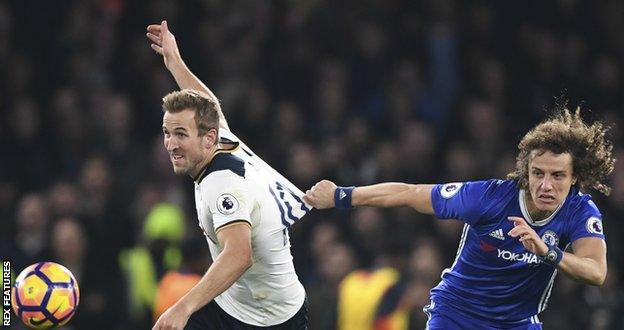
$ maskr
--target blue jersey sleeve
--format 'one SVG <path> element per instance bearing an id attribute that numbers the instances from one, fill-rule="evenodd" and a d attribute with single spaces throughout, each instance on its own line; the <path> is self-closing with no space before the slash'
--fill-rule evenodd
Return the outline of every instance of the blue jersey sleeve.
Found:
<path id="1" fill-rule="evenodd" d="M 590 199 L 583 203 L 581 210 L 577 211 L 578 216 L 572 222 L 572 226 L 570 234 L 570 242 L 574 242 L 576 240 L 585 237 L 596 237 L 604 240 L 605 237 L 602 222 L 602 216 L 593 201 Z"/>
<path id="2" fill-rule="evenodd" d="M 493 203 L 492 194 L 498 185 L 499 180 L 491 180 L 487 181 L 479 181 L 460 183 L 451 183 L 435 185 L 431 193 L 431 198 L 434 211 L 437 218 L 444 219 L 459 219 L 471 225 L 475 225 L 484 215 Z"/>

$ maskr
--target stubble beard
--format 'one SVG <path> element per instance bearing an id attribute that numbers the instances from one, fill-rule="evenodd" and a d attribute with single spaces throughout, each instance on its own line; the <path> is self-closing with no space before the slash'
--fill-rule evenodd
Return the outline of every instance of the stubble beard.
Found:
<path id="1" fill-rule="evenodd" d="M 174 173 L 177 175 L 188 175 L 190 171 L 189 170 L 188 166 L 184 167 L 177 167 L 172 164 Z"/>

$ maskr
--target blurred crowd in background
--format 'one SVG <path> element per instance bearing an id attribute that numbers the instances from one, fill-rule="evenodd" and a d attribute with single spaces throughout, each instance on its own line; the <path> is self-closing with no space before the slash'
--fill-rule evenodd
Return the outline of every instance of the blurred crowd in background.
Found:
<path id="1" fill-rule="evenodd" d="M 171 269 L 183 274 L 201 274 L 209 265 L 208 249 L 197 223 L 191 178 L 175 176 L 162 143 L 160 98 L 178 87 L 145 37 L 145 26 L 167 19 L 187 64 L 220 98 L 231 129 L 260 156 L 304 191 L 320 179 L 329 178 L 343 185 L 361 185 L 384 181 L 431 183 L 501 178 L 514 168 L 517 145 L 522 135 L 558 104 L 581 105 L 585 118 L 614 125 L 611 135 L 618 161 L 610 182 L 614 190 L 610 197 L 592 193 L 604 216 L 610 270 L 604 287 L 582 286 L 559 274 L 547 310 L 539 316 L 548 329 L 624 329 L 624 227 L 624 96 L 624 2 L 614 0 L 598 1 L 571 0 L 506 2 L 433 0 L 415 1 L 333 1 L 153 0 L 17 1 L 0 1 L 0 148 L 0 244 L 3 258 L 11 257 L 15 273 L 35 261 L 52 260 L 67 266 L 77 276 L 82 292 L 78 313 L 70 324 L 73 329 L 148 329 L 153 319 L 158 284 Z M 389 210 L 360 208 L 350 211 L 313 211 L 291 229 L 295 266 L 310 300 L 312 329 L 332 329 L 368 321 L 371 329 L 398 323 L 411 329 L 424 329 L 429 289 L 438 283 L 441 271 L 453 263 L 463 224 L 453 220 L 442 221 L 402 208 Z"/>

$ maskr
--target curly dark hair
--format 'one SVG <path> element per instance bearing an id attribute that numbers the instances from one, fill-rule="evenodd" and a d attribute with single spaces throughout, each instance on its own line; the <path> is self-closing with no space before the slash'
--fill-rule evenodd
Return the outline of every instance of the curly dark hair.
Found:
<path id="1" fill-rule="evenodd" d="M 518 146 L 519 151 L 516 161 L 516 170 L 508 174 L 506 178 L 518 180 L 520 187 L 524 189 L 528 189 L 528 178 L 529 162 L 534 155 L 533 150 L 541 154 L 546 151 L 550 151 L 556 154 L 569 153 L 572 157 L 573 173 L 576 177 L 579 190 L 585 192 L 592 188 L 608 196 L 612 189 L 603 182 L 614 169 L 615 159 L 612 155 L 612 144 L 604 137 L 609 128 L 605 126 L 600 122 L 595 122 L 589 125 L 582 120 L 580 107 L 573 113 L 564 106 L 556 110 L 555 115 L 539 124 L 523 137 Z"/>

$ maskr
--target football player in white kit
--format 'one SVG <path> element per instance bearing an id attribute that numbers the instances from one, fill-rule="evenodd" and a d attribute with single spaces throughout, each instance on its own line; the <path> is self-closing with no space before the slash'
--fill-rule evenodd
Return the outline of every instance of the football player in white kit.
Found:
<path id="1" fill-rule="evenodd" d="M 214 95 L 186 66 L 181 57 L 174 37 L 164 20 L 160 25 L 149 25 L 147 36 L 153 43 L 151 47 L 164 58 L 165 64 L 182 90 L 170 93 L 163 98 L 163 124 L 164 144 L 169 154 L 176 174 L 185 174 L 194 178 L 196 207 L 200 226 L 204 232 L 214 261 L 199 283 L 158 319 L 153 329 L 308 329 L 308 312 L 305 291 L 295 272 L 290 251 L 288 227 L 311 209 L 302 200 L 303 193 L 258 157 L 230 131 L 217 99 Z"/>

